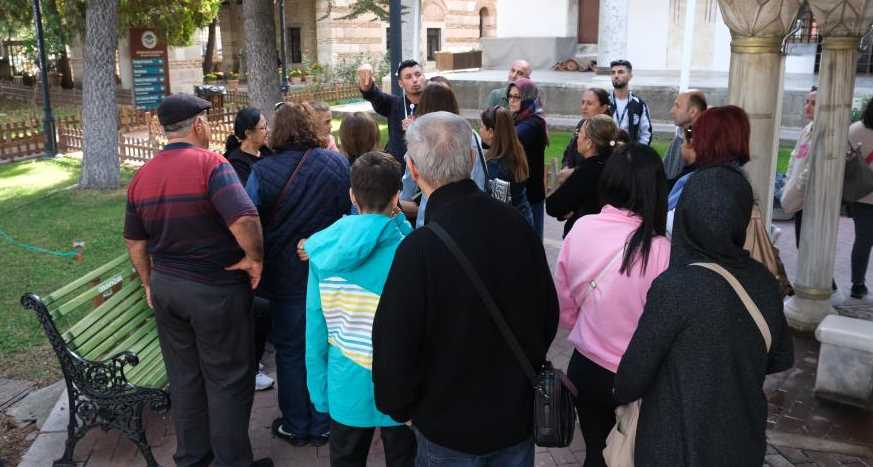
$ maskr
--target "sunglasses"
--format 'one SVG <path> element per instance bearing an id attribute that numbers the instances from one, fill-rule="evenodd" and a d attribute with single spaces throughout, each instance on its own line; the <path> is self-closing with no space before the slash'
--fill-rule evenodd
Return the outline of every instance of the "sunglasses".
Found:
<path id="1" fill-rule="evenodd" d="M 693 135 L 693 130 L 691 126 L 688 126 L 688 127 L 684 129 L 684 134 L 685 142 L 690 145 Z"/>
<path id="2" fill-rule="evenodd" d="M 273 107 L 274 111 L 274 112 L 278 110 L 284 105 L 287 104 L 283 101 L 282 101 L 275 103 Z"/>

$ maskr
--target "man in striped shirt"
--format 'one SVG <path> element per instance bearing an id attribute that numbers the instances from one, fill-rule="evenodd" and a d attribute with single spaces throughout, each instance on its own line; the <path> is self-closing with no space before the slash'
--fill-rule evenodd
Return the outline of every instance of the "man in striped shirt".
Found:
<path id="1" fill-rule="evenodd" d="M 210 102 L 188 95 L 166 97 L 157 110 L 169 143 L 136 173 L 129 185 L 124 234 L 130 257 L 143 283 L 148 303 L 155 313 L 161 350 L 168 375 L 178 447 L 174 457 L 178 466 L 208 465 L 241 467 L 274 465 L 269 458 L 253 462 L 248 430 L 253 397 L 255 369 L 251 305 L 254 287 L 259 283 L 263 260 L 263 241 L 258 213 L 226 158 L 208 150 L 209 125 L 205 114 Z"/>

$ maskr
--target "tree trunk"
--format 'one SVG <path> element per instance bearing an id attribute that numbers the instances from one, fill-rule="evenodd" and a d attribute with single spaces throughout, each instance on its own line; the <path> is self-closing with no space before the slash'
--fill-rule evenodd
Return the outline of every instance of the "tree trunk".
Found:
<path id="1" fill-rule="evenodd" d="M 275 30 L 273 1 L 267 0 L 243 0 L 244 31 L 246 47 L 247 77 L 249 105 L 260 110 L 268 121 L 272 121 L 273 105 L 280 100 L 279 83 L 277 69 L 276 34 Z"/>
<path id="2" fill-rule="evenodd" d="M 109 189 L 119 187 L 119 164 L 117 152 L 118 134 L 115 70 L 115 56 L 118 42 L 117 31 L 117 14 L 118 4 L 117 0 L 87 0 L 86 13 L 86 24 L 84 52 L 83 89 L 83 162 L 80 183 L 81 188 Z"/>
<path id="3" fill-rule="evenodd" d="M 215 49 L 216 35 L 216 26 L 218 18 L 217 17 L 209 24 L 208 31 L 208 36 L 205 55 L 203 62 L 203 71 L 204 75 L 212 72 Z"/>

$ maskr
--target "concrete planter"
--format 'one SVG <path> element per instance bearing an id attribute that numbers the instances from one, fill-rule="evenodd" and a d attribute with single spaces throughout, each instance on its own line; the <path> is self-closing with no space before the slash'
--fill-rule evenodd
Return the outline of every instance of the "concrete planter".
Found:
<path id="1" fill-rule="evenodd" d="M 815 387 L 815 393 L 817 397 L 855 406 L 869 410 L 873 408 L 873 322 L 829 314 L 816 329 L 816 337 L 821 344 Z"/>

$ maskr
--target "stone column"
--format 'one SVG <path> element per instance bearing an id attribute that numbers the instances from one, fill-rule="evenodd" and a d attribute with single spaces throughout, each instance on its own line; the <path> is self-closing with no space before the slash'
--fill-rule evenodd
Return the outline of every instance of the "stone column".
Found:
<path id="1" fill-rule="evenodd" d="M 863 34 L 868 31 L 873 20 L 873 1 L 839 0 L 813 0 L 809 3 L 823 40 L 811 158 L 810 176 L 807 183 L 803 213 L 803 224 L 798 261 L 798 276 L 794 279 L 796 295 L 786 302 L 785 313 L 791 327 L 799 331 L 812 332 L 827 315 L 835 312 L 830 303 L 831 289 L 846 154 L 848 147 L 848 130 L 854 87 L 858 44 Z"/>
<path id="2" fill-rule="evenodd" d="M 421 0 L 402 0 L 401 3 L 405 11 L 402 17 L 402 29 L 403 43 L 402 47 L 403 51 L 402 55 L 404 59 L 413 59 L 420 62 L 421 11 Z"/>
<path id="3" fill-rule="evenodd" d="M 746 164 L 745 169 L 765 221 L 769 223 L 772 207 L 775 174 L 778 152 L 782 110 L 784 59 L 780 49 L 783 38 L 790 30 L 800 8 L 800 0 L 775 1 L 745 0 L 720 0 L 719 4 L 725 23 L 731 31 L 731 57 L 729 78 L 728 103 L 742 107 L 748 114 L 751 126 L 750 150 L 751 160 Z"/>
<path id="4" fill-rule="evenodd" d="M 627 58 L 627 29 L 629 0 L 600 0 L 599 9 L 597 70 L 598 74 L 608 74 L 610 61 Z"/>

